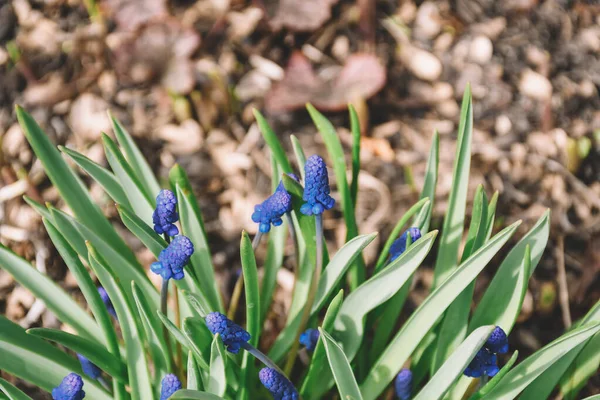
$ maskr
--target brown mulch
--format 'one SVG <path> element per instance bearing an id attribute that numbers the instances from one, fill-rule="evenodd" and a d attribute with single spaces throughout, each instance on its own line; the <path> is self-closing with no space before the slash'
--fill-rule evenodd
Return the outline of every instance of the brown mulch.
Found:
<path id="1" fill-rule="evenodd" d="M 531 281 L 524 308 L 510 341 L 526 355 L 563 333 L 568 316 L 576 322 L 600 297 L 600 8 L 594 0 L 542 0 L 332 1 L 150 0 L 141 11 L 125 0 L 99 0 L 98 16 L 91 18 L 80 0 L 0 0 L 0 241 L 44 270 L 77 297 L 76 285 L 44 233 L 39 217 L 20 199 L 22 194 L 63 206 L 17 126 L 12 105 L 20 104 L 30 111 L 55 143 L 69 146 L 105 165 L 99 134 L 110 129 L 105 110 L 110 109 L 132 133 L 157 174 L 164 179 L 173 163 L 180 163 L 190 175 L 203 211 L 213 256 L 223 290 L 231 291 L 230 278 L 239 267 L 238 245 L 240 230 L 257 231 L 250 218 L 253 206 L 270 192 L 270 157 L 253 119 L 252 108 L 263 110 L 292 157 L 289 134 L 297 136 L 307 154 L 327 153 L 298 97 L 334 111 L 352 101 L 361 116 L 364 143 L 357 216 L 361 233 L 381 231 L 377 243 L 366 250 L 365 258 L 371 263 L 395 222 L 418 197 L 432 134 L 437 128 L 441 138 L 440 173 L 433 225 L 440 228 L 450 186 L 460 102 L 466 83 L 472 83 L 475 126 L 469 200 L 478 184 L 483 184 L 488 195 L 500 191 L 496 218 L 502 227 L 520 218 L 524 221 L 512 245 L 529 229 L 548 207 L 552 209 L 552 230 L 548 247 Z M 35 299 L 0 269 L 0 312 L 25 326 L 61 326 L 52 314 L 35 306 Z M 272 334 L 284 323 L 285 308 L 289 305 L 290 275 L 283 273 L 266 330 Z M 341 246 L 344 235 L 340 212 L 330 212 L 325 221 L 330 250 Z M 350 59 L 376 58 L 386 75 L 384 85 L 369 85 L 369 73 L 380 79 L 378 66 L 351 72 Z M 347 111 L 328 112 L 349 154 L 350 133 Z M 93 195 L 113 221 L 119 221 L 114 207 L 97 185 L 85 177 Z M 420 285 L 412 295 L 410 308 L 421 302 L 431 282 L 430 267 L 420 272 Z M 152 256 L 122 229 L 144 263 L 149 265 Z M 476 297 L 480 296 L 498 261 L 478 283 Z M 594 377 L 583 394 L 600 392 L 600 379 Z M 559 280 L 559 261 L 564 259 L 567 280 Z M 293 55 L 302 57 L 303 64 L 292 64 Z M 290 6 L 298 18 L 288 19 Z M 560 302 L 560 288 L 569 295 Z"/>

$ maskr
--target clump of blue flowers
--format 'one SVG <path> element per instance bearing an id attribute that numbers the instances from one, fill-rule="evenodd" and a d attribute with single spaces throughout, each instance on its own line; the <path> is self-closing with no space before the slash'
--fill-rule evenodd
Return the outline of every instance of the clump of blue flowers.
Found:
<path id="1" fill-rule="evenodd" d="M 237 354 L 242 346 L 246 344 L 251 338 L 250 334 L 245 330 L 234 322 L 229 319 L 224 315 L 218 312 L 212 312 L 205 317 L 205 321 L 211 333 L 220 335 L 222 340 L 228 351 L 234 354 Z"/>
<path id="2" fill-rule="evenodd" d="M 168 374 L 164 376 L 161 382 L 161 387 L 160 400 L 167 400 L 176 392 L 182 388 L 182 384 L 175 374 Z"/>
<path id="3" fill-rule="evenodd" d="M 397 398 L 400 400 L 409 400 L 412 394 L 412 385 L 413 375 L 410 370 L 405 368 L 400 371 L 396 377 L 394 381 L 394 386 Z"/>
<path id="4" fill-rule="evenodd" d="M 276 370 L 272 368 L 262 368 L 259 373 L 259 379 L 264 386 L 273 396 L 274 400 L 299 400 L 299 395 L 293 384 L 284 376 Z"/>
<path id="5" fill-rule="evenodd" d="M 166 281 L 172 278 L 176 280 L 181 280 L 184 276 L 184 266 L 189 263 L 189 261 L 194 251 L 194 247 L 191 241 L 187 236 L 179 235 L 174 237 L 171 243 L 165 249 L 160 252 L 157 262 L 152 263 L 151 268 L 152 272 L 161 276 Z"/>
<path id="6" fill-rule="evenodd" d="M 159 234 L 166 234 L 169 236 L 174 236 L 179 233 L 178 228 L 173 224 L 179 220 L 179 216 L 177 212 L 177 199 L 173 192 L 163 188 L 156 197 L 156 207 L 152 216 L 154 225 L 155 232 Z"/>
<path id="7" fill-rule="evenodd" d="M 391 261 L 393 261 L 406 251 L 406 248 L 408 235 L 410 235 L 411 243 L 413 243 L 421 238 L 421 232 L 419 228 L 415 227 L 411 227 L 406 231 L 397 239 L 395 240 L 390 248 L 390 253 Z"/>
<path id="8" fill-rule="evenodd" d="M 319 340 L 320 334 L 318 329 L 314 329 L 310 328 L 303 332 L 300 336 L 299 340 L 302 345 L 309 351 L 313 352 Z"/>
<path id="9" fill-rule="evenodd" d="M 83 389 L 83 379 L 78 374 L 74 373 L 70 373 L 63 379 L 60 385 L 52 390 L 52 396 L 53 400 L 80 400 L 84 399 L 85 395 L 85 391 Z"/>
<path id="10" fill-rule="evenodd" d="M 321 214 L 326 210 L 332 209 L 336 201 L 329 195 L 330 189 L 327 168 L 324 160 L 319 155 L 313 155 L 307 159 L 305 166 L 305 186 L 303 195 L 303 199 L 306 203 L 301 206 L 300 212 L 306 215 Z"/>
<path id="11" fill-rule="evenodd" d="M 291 211 L 292 205 L 292 197 L 285 189 L 282 182 L 280 182 L 274 193 L 270 196 L 262 203 L 255 206 L 251 219 L 255 222 L 259 224 L 259 231 L 263 233 L 269 232 L 271 228 L 271 224 L 274 226 L 280 226 L 283 222 L 282 217 L 287 213 Z M 296 177 L 289 174 L 295 179 L 298 179 Z"/>
<path id="12" fill-rule="evenodd" d="M 497 354 L 503 354 L 509 351 L 508 340 L 506 334 L 498 325 L 496 327 L 484 345 L 478 352 L 474 358 L 467 367 L 464 372 L 465 375 L 470 377 L 477 378 L 484 376 L 493 377 L 500 371 L 497 362 Z"/>
<path id="13" fill-rule="evenodd" d="M 79 360 L 82 367 L 84 373 L 88 376 L 93 379 L 97 379 L 101 377 L 101 370 L 87 358 L 81 354 L 77 354 L 77 356 Z"/>

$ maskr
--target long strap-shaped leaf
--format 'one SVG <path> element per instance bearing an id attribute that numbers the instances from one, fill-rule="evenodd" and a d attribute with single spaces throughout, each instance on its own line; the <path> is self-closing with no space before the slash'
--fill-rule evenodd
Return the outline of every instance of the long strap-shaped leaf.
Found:
<path id="1" fill-rule="evenodd" d="M 210 368 L 207 386 L 207 391 L 219 396 L 224 396 L 227 388 L 226 365 L 227 358 L 222 341 L 218 334 L 214 338 L 211 347 Z"/>
<path id="2" fill-rule="evenodd" d="M 328 333 L 321 328 L 318 328 L 323 341 L 330 367 L 337 385 L 340 396 L 342 399 L 353 400 L 362 400 L 362 396 L 347 357 L 342 349 Z"/>
<path id="3" fill-rule="evenodd" d="M 99 386 L 97 382 L 87 378 L 83 373 L 78 362 L 50 344 L 40 339 L 27 334 L 25 330 L 5 317 L 0 315 L 0 369 L 31 383 L 48 392 L 60 384 L 63 378 L 71 372 L 75 372 L 83 377 L 86 392 L 90 398 L 101 400 L 111 400 L 112 398 Z"/>
<path id="4" fill-rule="evenodd" d="M 9 400 L 32 400 L 32 399 L 16 387 L 4 379 L 0 378 L 0 391 L 7 396 Z"/>
<path id="5" fill-rule="evenodd" d="M 197 391 L 193 390 L 189 390 L 185 389 L 186 390 L 179 390 L 169 398 L 172 400 L 223 400 L 223 398 L 218 396 L 211 393 Z"/>
<path id="6" fill-rule="evenodd" d="M 534 380 L 571 350 L 587 340 L 595 334 L 600 331 L 600 323 L 596 322 L 587 324 L 564 335 L 530 356 L 525 360 L 510 371 L 483 399 L 486 400 L 494 400 L 498 399 L 507 400 L 511 400 L 515 398 Z"/>
<path id="7" fill-rule="evenodd" d="M 455 350 L 418 394 L 413 400 L 437 400 L 443 397 L 451 386 L 464 371 L 468 365 L 482 347 L 494 329 L 494 326 L 485 326 L 479 328 L 470 334 Z"/>
<path id="8" fill-rule="evenodd" d="M 434 272 L 434 287 L 442 283 L 452 272 L 457 267 L 459 249 L 462 236 L 465 214 L 471 156 L 471 146 L 473 130 L 473 122 L 472 103 L 470 86 L 467 86 L 464 93 L 458 130 L 456 156 L 454 164 L 452 184 L 448 202 L 448 207 L 443 226 L 440 241 L 440 246 Z"/>
<path id="9" fill-rule="evenodd" d="M 87 338 L 92 339 L 99 343 L 104 343 L 104 338 L 96 323 L 67 293 L 48 277 L 40 272 L 26 261 L 19 257 L 4 246 L 0 245 L 0 267 L 10 273 L 16 281 L 29 290 L 38 298 L 44 301 L 47 307 L 62 321 L 70 325 L 81 335 Z"/>
<path id="10" fill-rule="evenodd" d="M 464 263 L 426 299 L 412 315 L 373 366 L 366 379 L 361 385 L 361 391 L 365 399 L 369 400 L 377 398 L 393 378 L 400 370 L 407 359 L 443 313 L 456 297 L 474 280 L 517 229 L 521 221 L 517 221 L 499 233 Z"/>
<path id="11" fill-rule="evenodd" d="M 154 396 L 143 343 L 142 329 L 138 320 L 135 316 L 134 307 L 129 300 L 112 269 L 107 266 L 105 262 L 100 256 L 94 247 L 88 243 L 89 263 L 102 285 L 108 293 L 117 314 L 125 343 L 126 359 L 128 370 L 129 383 L 133 400 L 153 400 Z"/>

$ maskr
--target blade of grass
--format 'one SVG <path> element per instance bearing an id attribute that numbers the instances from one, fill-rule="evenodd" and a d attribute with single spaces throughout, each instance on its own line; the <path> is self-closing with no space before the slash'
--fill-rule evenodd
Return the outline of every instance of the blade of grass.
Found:
<path id="1" fill-rule="evenodd" d="M 413 226 L 419 226 L 423 234 L 429 231 L 429 229 L 432 211 L 434 206 L 435 194 L 438 176 L 439 156 L 439 135 L 436 129 L 433 136 L 431 148 L 429 153 L 425 176 L 424 183 L 420 196 L 421 200 L 426 198 L 430 200 L 426 210 L 428 211 L 422 214 L 420 213 L 413 223 Z"/>
<path id="2" fill-rule="evenodd" d="M 342 349 L 327 332 L 320 328 L 319 327 L 320 337 L 322 338 L 332 374 L 333 374 L 341 398 L 343 399 L 362 400 L 362 396 L 347 357 Z"/>
<path id="3" fill-rule="evenodd" d="M 9 400 L 33 400 L 20 390 L 4 379 L 0 378 L 0 390 L 7 396 Z"/>
<path id="4" fill-rule="evenodd" d="M 350 196 L 354 207 L 356 207 L 358 190 L 358 178 L 360 170 L 360 155 L 361 137 L 360 124 L 357 112 L 351 103 L 349 106 L 349 112 L 351 125 L 352 139 L 352 176 L 350 188 Z"/>
<path id="5" fill-rule="evenodd" d="M 297 137 L 292 134 L 290 137 L 295 155 L 297 164 L 301 175 L 302 181 L 306 180 L 305 179 L 305 172 L 304 168 L 306 163 L 306 156 Z"/>
<path id="6" fill-rule="evenodd" d="M 187 375 L 187 389 L 192 390 L 201 390 L 203 387 L 200 370 L 197 364 L 194 356 L 192 351 L 188 351 Z"/>
<path id="7" fill-rule="evenodd" d="M 189 390 L 180 390 L 173 394 L 170 398 L 170 400 L 223 400 L 223 398 L 218 396 L 211 393 L 203 392 L 193 390 Z"/>
<path id="8" fill-rule="evenodd" d="M 218 334 L 214 336 L 211 347 L 210 368 L 209 377 L 207 385 L 207 391 L 219 396 L 224 396 L 227 387 L 226 374 L 226 362 L 227 358 L 223 347 L 223 343 Z"/>
<path id="9" fill-rule="evenodd" d="M 287 174 L 293 172 L 292 168 L 281 143 L 272 129 L 266 120 L 258 110 L 253 109 L 254 116 L 265 141 L 271 150 L 272 153 L 283 172 Z"/>

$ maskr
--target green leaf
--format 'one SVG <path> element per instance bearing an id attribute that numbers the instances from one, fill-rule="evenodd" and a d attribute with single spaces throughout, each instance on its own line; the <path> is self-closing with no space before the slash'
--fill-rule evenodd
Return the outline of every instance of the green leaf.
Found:
<path id="1" fill-rule="evenodd" d="M 281 143 L 272 129 L 266 120 L 258 110 L 253 109 L 253 112 L 260 130 L 265 141 L 271 150 L 272 153 L 283 172 L 287 174 L 293 172 L 292 168 Z"/>
<path id="2" fill-rule="evenodd" d="M 306 161 L 306 156 L 297 137 L 291 134 L 290 137 L 298 166 L 301 176 L 303 182 L 305 179 L 305 171 L 304 169 Z"/>
<path id="3" fill-rule="evenodd" d="M 476 282 L 472 282 L 454 301 L 450 306 L 444 315 L 440 326 L 436 350 L 432 361 L 431 370 L 431 374 L 435 373 L 454 351 L 467 335 L 467 331 L 469 319 L 470 307 Z M 465 247 L 462 256 L 462 261 L 465 261 L 475 251 L 479 249 L 485 241 L 487 230 L 487 208 L 488 202 L 482 185 L 479 185 L 474 198 L 471 222 L 467 236 Z"/>
<path id="4" fill-rule="evenodd" d="M 155 368 L 155 377 L 161 377 L 171 370 L 171 357 L 162 329 L 162 325 L 156 325 L 153 317 L 156 310 L 147 300 L 144 294 L 136 284 L 132 280 L 131 286 L 137 313 L 139 317 L 149 349 Z"/>
<path id="5" fill-rule="evenodd" d="M 516 362 L 518 357 L 519 351 L 514 351 L 510 359 L 492 379 L 482 388 L 477 392 L 472 395 L 468 400 L 478 400 L 485 395 L 497 385 L 502 379 L 511 369 Z M 459 386 L 464 380 L 466 384 L 464 387 L 468 387 L 473 379 L 463 375 L 459 381 L 456 386 Z M 453 399 L 461 400 L 463 395 L 462 393 L 466 392 L 466 388 L 465 389 L 461 389 L 461 393 L 459 397 L 450 397 Z"/>
<path id="6" fill-rule="evenodd" d="M 582 388 L 589 377 L 597 372 L 600 359 L 600 335 L 597 334 L 585 343 L 580 344 L 556 362 L 534 381 L 521 393 L 521 398 L 527 400 L 540 400 L 548 398 L 560 379 L 561 387 L 561 392 L 565 395 L 564 398 L 568 400 L 577 398 L 578 391 Z M 600 322 L 600 300 L 586 315 L 577 326 L 591 322 Z"/>
<path id="7" fill-rule="evenodd" d="M 419 227 L 424 234 L 429 231 L 431 216 L 434 204 L 436 186 L 438 177 L 439 155 L 439 135 L 437 131 L 435 131 L 433 136 L 432 143 L 429 154 L 424 183 L 420 196 L 420 200 L 427 198 L 431 201 L 430 202 L 425 210 L 426 212 L 419 213 L 418 217 L 415 220 L 413 225 Z"/>
<path id="8" fill-rule="evenodd" d="M 394 241 L 399 237 L 400 233 L 409 220 L 416 214 L 421 210 L 429 206 L 429 199 L 423 198 L 412 206 L 398 221 L 389 236 L 384 245 L 383 249 L 380 254 L 376 263 L 375 272 L 379 272 L 385 265 L 389 255 L 389 251 Z"/>
<path id="9" fill-rule="evenodd" d="M 87 358 L 102 370 L 106 372 L 113 377 L 127 384 L 127 369 L 124 363 L 117 357 L 109 352 L 102 346 L 88 339 L 55 329 L 39 328 L 33 328 L 26 331 L 29 334 L 44 339 L 58 343 L 72 350 L 76 353 L 81 354 Z"/>
<path id="10" fill-rule="evenodd" d="M 361 235 L 351 240 L 342 247 L 336 254 L 324 270 L 318 285 L 311 313 L 312 316 L 319 312 L 329 298 L 337 287 L 345 273 L 365 247 L 371 243 L 377 235 L 375 233 L 368 235 Z M 288 324 L 279 335 L 269 354 L 271 358 L 278 361 L 284 356 L 291 346 L 298 330 L 301 317 L 301 313 L 295 313 L 293 319 L 288 319 Z M 312 275 L 312 268 L 307 274 L 309 279 Z M 303 275 L 300 282 L 308 282 Z"/>
<path id="11" fill-rule="evenodd" d="M 431 293 L 411 316 L 375 363 L 361 387 L 362 394 L 368 400 L 377 398 L 393 378 L 401 369 L 405 362 L 452 302 L 478 275 L 518 228 L 520 222 L 519 220 L 496 235 L 453 273 Z"/>
<path id="12" fill-rule="evenodd" d="M 141 335 L 141 329 L 137 322 L 136 314 L 117 278 L 113 271 L 108 267 L 106 262 L 91 244 L 88 244 L 89 263 L 102 285 L 108 293 L 117 314 L 125 345 L 126 355 L 126 360 L 128 368 L 129 385 L 131 388 L 132 399 L 149 400 L 154 398 L 148 366 L 143 345 L 144 341 Z"/>
<path id="13" fill-rule="evenodd" d="M 471 361 L 482 347 L 494 329 L 494 326 L 484 326 L 477 329 L 473 332 L 461 343 L 444 363 L 440 367 L 435 374 L 413 400 L 436 400 L 441 399 L 451 386 L 462 374 Z"/>
<path id="14" fill-rule="evenodd" d="M 219 334 L 214 336 L 211 347 L 210 368 L 207 386 L 207 391 L 219 396 L 224 396 L 227 387 L 226 374 L 225 372 L 226 368 L 226 356 L 222 341 L 220 338 Z"/>
<path id="15" fill-rule="evenodd" d="M 300 392 L 301 396 L 307 400 L 320 397 L 329 387 L 328 382 L 332 375 L 326 372 L 327 357 L 323 343 L 319 338 L 313 354 L 308 372 L 306 376 Z M 340 290 L 330 304 L 323 319 L 322 327 L 325 331 L 332 329 L 336 317 L 342 304 L 344 291 Z"/>
<path id="16" fill-rule="evenodd" d="M 549 211 L 547 211 L 538 221 L 534 227 L 529 231 L 509 253 L 503 261 L 474 312 L 469 325 L 469 331 L 473 331 L 476 327 L 484 325 L 499 325 L 509 334 L 520 311 L 522 291 L 522 286 L 518 286 L 520 271 L 524 269 L 526 248 L 529 244 L 531 251 L 531 266 L 529 270 L 529 277 L 533 273 L 542 256 L 548 239 L 550 226 Z"/>
<path id="17" fill-rule="evenodd" d="M 212 311 L 223 311 L 223 308 L 218 290 L 213 268 L 210 252 L 204 231 L 201 221 L 201 216 L 196 213 L 196 210 L 190 199 L 194 195 L 178 185 L 176 190 L 178 201 L 180 220 L 183 232 L 194 244 L 194 252 L 190 260 L 196 278 L 202 294 L 210 305 Z"/>
<path id="18" fill-rule="evenodd" d="M 596 395 L 593 395 L 588 397 L 582 400 L 600 400 L 600 394 Z"/>
<path id="19" fill-rule="evenodd" d="M 121 147 L 124 151 L 129 164 L 142 185 L 146 193 L 152 198 L 157 195 L 161 189 L 151 168 L 129 133 L 126 131 L 122 125 L 109 111 L 108 114 L 112 124 L 114 133 Z"/>
<path id="20" fill-rule="evenodd" d="M 67 324 L 72 326 L 79 334 L 89 339 L 92 339 L 99 343 L 104 343 L 104 338 L 101 331 L 95 321 L 61 288 L 48 277 L 40 272 L 26 261 L 19 257 L 2 245 L 0 245 L 0 267 L 10 273 L 16 281 L 33 293 L 35 297 L 41 299 L 52 312 L 62 321 Z"/>
<path id="21" fill-rule="evenodd" d="M 154 202 L 153 198 L 146 194 L 142 186 L 130 165 L 127 162 L 114 141 L 104 133 L 102 139 L 106 156 L 109 164 L 124 191 L 134 212 L 149 226 L 153 226 L 152 217 L 154 209 Z"/>
<path id="22" fill-rule="evenodd" d="M 187 373 L 187 389 L 192 390 L 199 390 L 203 388 L 201 373 L 192 351 L 191 350 L 188 352 Z"/>
<path id="23" fill-rule="evenodd" d="M 43 340 L 27 334 L 23 328 L 1 315 L 0 317 L 0 369 L 35 385 L 44 390 L 49 392 L 55 387 L 59 385 L 63 378 L 71 372 L 77 373 L 83 377 L 86 392 L 90 398 L 101 400 L 111 400 L 112 398 L 100 387 L 96 381 L 87 378 L 84 374 L 78 361 Z"/>
<path id="24" fill-rule="evenodd" d="M 424 236 L 407 249 L 402 255 L 395 260 L 387 267 L 360 286 L 347 297 L 343 303 L 334 324 L 334 335 L 341 344 L 348 358 L 352 360 L 356 354 L 362 342 L 364 334 L 364 320 L 369 312 L 392 297 L 412 275 L 426 257 L 434 243 L 438 231 L 433 231 Z"/>
<path id="25" fill-rule="evenodd" d="M 166 241 L 159 235 L 138 216 L 120 205 L 117 205 L 117 210 L 124 224 L 143 244 L 146 247 L 157 257 L 162 250 L 167 247 Z"/>
<path id="26" fill-rule="evenodd" d="M 7 396 L 9 400 L 33 400 L 20 390 L 4 379 L 0 378 L 0 390 Z"/>
<path id="27" fill-rule="evenodd" d="M 52 220 L 50 213 L 46 207 L 27 196 L 25 195 L 24 194 L 23 198 L 27 204 L 31 206 L 40 216 L 49 220 Z"/>
<path id="28" fill-rule="evenodd" d="M 186 336 L 172 321 L 158 310 L 157 309 L 157 314 L 162 323 L 173 337 L 184 349 L 189 349 L 190 345 Z M 201 367 L 208 370 L 208 363 L 201 364 Z"/>
<path id="29" fill-rule="evenodd" d="M 456 269 L 458 261 L 458 254 L 463 231 L 468 185 L 471 156 L 471 146 L 473 130 L 473 120 L 471 90 L 467 84 L 463 98 L 458 131 L 456 155 L 453 171 L 452 185 L 449 196 L 447 213 L 445 217 L 440 240 L 440 246 L 436 261 L 434 273 L 434 288 L 440 284 Z"/>
<path id="30" fill-rule="evenodd" d="M 16 109 L 17 118 L 26 137 L 36 155 L 41 161 L 47 175 L 59 192 L 64 200 L 83 224 L 95 230 L 101 236 L 112 243 L 119 252 L 133 256 L 131 251 L 104 216 L 97 205 L 93 202 L 87 190 L 81 181 L 62 158 L 60 154 L 32 117 L 18 105 Z"/>
<path id="31" fill-rule="evenodd" d="M 218 396 L 211 393 L 195 391 L 196 390 L 180 390 L 174 393 L 170 398 L 170 400 L 223 400 L 223 398 Z"/>
<path id="32" fill-rule="evenodd" d="M 600 323 L 595 322 L 580 327 L 562 336 L 527 358 L 509 372 L 506 375 L 483 399 L 488 400 L 496 399 L 511 400 L 517 397 L 530 384 L 539 376 L 567 353 L 580 344 L 583 343 L 595 334 L 600 331 Z"/>
<path id="33" fill-rule="evenodd" d="M 355 218 L 355 213 L 350 191 L 346 176 L 346 166 L 344 152 L 339 138 L 336 131 L 331 122 L 315 109 L 312 105 L 308 104 L 307 109 L 322 137 L 333 164 L 338 191 L 341 199 L 341 205 L 347 230 L 346 233 L 346 242 L 358 235 L 358 229 Z M 352 289 L 357 287 L 365 280 L 365 267 L 361 256 L 356 262 L 353 269 L 350 270 L 350 284 Z"/>
<path id="34" fill-rule="evenodd" d="M 341 348 L 328 333 L 321 328 L 319 328 L 320 336 L 322 338 L 331 370 L 333 374 L 339 392 L 342 399 L 353 400 L 362 400 L 362 396 L 361 394 L 348 359 Z"/>
<path id="35" fill-rule="evenodd" d="M 358 188 L 358 178 L 360 170 L 360 157 L 361 135 L 359 118 L 353 105 L 349 104 L 349 109 L 352 137 L 352 177 L 350 189 L 350 193 L 352 204 L 356 207 Z"/>
<path id="36" fill-rule="evenodd" d="M 75 163 L 95 180 L 115 202 L 131 208 L 129 201 L 121 185 L 114 175 L 114 174 L 92 160 L 76 151 L 70 149 L 63 146 L 58 146 L 59 150 L 69 156 Z"/>
<path id="37" fill-rule="evenodd" d="M 213 336 L 207 327 L 203 319 L 195 318 L 186 318 L 183 323 L 183 331 L 189 345 L 190 350 L 192 350 L 200 367 L 208 371 L 210 370 L 209 364 L 210 360 L 210 352 L 213 339 Z"/>
<path id="38" fill-rule="evenodd" d="M 261 327 L 260 324 L 260 304 L 257 268 L 252 243 L 246 231 L 243 231 L 240 246 L 240 252 L 246 300 L 246 330 L 250 333 L 251 337 L 249 342 L 253 347 L 258 347 Z M 248 393 L 247 386 L 251 379 L 251 374 L 253 373 L 252 356 L 246 351 L 243 356 L 242 363 L 241 389 L 239 398 L 243 399 L 248 398 Z"/>
<path id="39" fill-rule="evenodd" d="M 492 197 L 488 205 L 488 218 L 487 225 L 486 242 L 490 238 L 494 227 L 495 213 L 499 194 L 497 190 Z"/>

